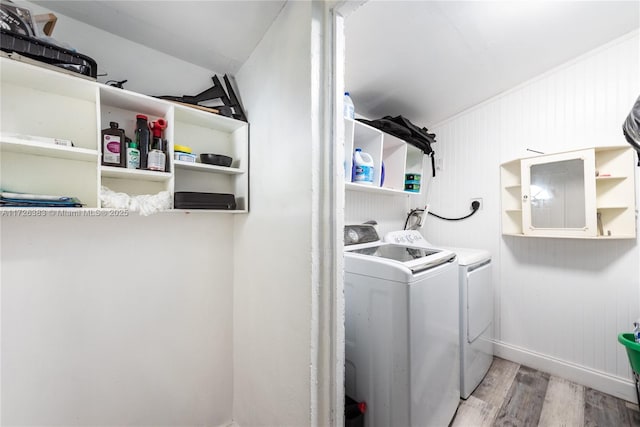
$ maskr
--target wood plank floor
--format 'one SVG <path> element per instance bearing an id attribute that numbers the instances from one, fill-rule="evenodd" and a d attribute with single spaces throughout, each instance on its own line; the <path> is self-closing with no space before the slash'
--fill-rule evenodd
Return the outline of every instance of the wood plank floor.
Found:
<path id="1" fill-rule="evenodd" d="M 640 426 L 640 413 L 636 405 L 578 384 L 499 358 L 494 358 L 494 362 L 483 381 L 469 398 L 460 402 L 456 415 L 449 426 L 454 427 L 487 427 L 491 426 L 510 427 L 597 427 L 617 427 Z"/>

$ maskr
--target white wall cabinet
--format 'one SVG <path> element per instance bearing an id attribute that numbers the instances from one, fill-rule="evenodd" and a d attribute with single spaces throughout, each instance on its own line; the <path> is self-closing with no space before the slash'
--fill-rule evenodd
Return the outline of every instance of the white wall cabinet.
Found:
<path id="1" fill-rule="evenodd" d="M 636 238 L 635 213 L 634 154 L 630 147 L 620 147 L 601 147 L 533 157 L 515 160 L 501 165 L 502 199 L 502 234 L 523 236 L 618 239 Z"/>
<path id="2" fill-rule="evenodd" d="M 422 191 L 405 191 L 405 174 L 418 174 L 422 176 L 423 170 L 423 152 L 419 149 L 394 136 L 390 135 L 359 121 L 345 118 L 345 157 L 344 161 L 345 171 L 345 183 L 346 189 L 351 190 L 367 191 L 387 193 L 418 194 Z M 374 164 L 374 175 L 373 184 L 364 184 L 352 182 L 353 154 L 357 147 L 372 156 Z M 384 166 L 384 178 L 383 180 L 382 165 Z"/>
<path id="3" fill-rule="evenodd" d="M 248 123 L 202 111 L 163 100 L 101 84 L 71 75 L 2 57 L 0 61 L 2 101 L 0 121 L 1 126 L 0 151 L 0 187 L 6 191 L 42 194 L 77 196 L 86 208 L 100 208 L 99 190 L 101 185 L 130 195 L 155 194 L 161 191 L 187 191 L 231 193 L 236 197 L 237 209 L 233 211 L 219 210 L 206 210 L 206 212 L 239 213 L 247 212 L 249 207 L 248 194 Z M 101 130 L 109 127 L 109 123 L 115 121 L 134 140 L 136 114 L 146 114 L 150 122 L 162 117 L 168 124 L 163 136 L 168 142 L 167 152 L 169 171 L 163 172 L 105 166 L 101 165 Z M 232 167 L 220 167 L 206 164 L 181 162 L 173 159 L 173 144 L 192 146 L 193 154 L 208 153 L 224 154 L 233 158 Z M 74 148 L 36 141 L 26 141 L 10 136 L 16 134 L 73 140 Z"/>

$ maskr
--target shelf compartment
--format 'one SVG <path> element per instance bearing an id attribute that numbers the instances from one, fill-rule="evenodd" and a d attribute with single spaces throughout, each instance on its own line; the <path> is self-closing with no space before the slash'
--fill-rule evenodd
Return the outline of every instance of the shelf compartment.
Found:
<path id="1" fill-rule="evenodd" d="M 109 106 L 124 110 L 135 112 L 133 119 L 135 123 L 135 114 L 145 114 L 145 115 L 165 118 L 172 105 L 157 98 L 109 86 L 100 86 L 100 102 L 101 106 Z M 113 122 L 118 120 L 109 120 Z M 106 123 L 108 128 L 108 121 Z"/>
<path id="2" fill-rule="evenodd" d="M 174 160 L 174 167 L 178 169 L 182 169 L 198 171 L 211 173 L 224 174 L 236 175 L 245 173 L 242 169 L 230 167 L 225 167 L 219 166 L 200 163 L 189 162 Z"/>
<path id="3" fill-rule="evenodd" d="M 95 103 L 96 93 L 96 82 L 83 77 L 68 74 L 36 65 L 13 59 L 1 57 L 2 81 L 2 87 L 4 93 L 5 84 L 21 86 L 21 89 L 35 90 L 44 93 L 56 94 L 69 99 L 79 99 Z"/>
<path id="4" fill-rule="evenodd" d="M 520 187 L 521 181 L 521 167 L 520 160 L 514 160 L 501 165 L 501 181 L 503 188 L 513 188 Z"/>
<path id="5" fill-rule="evenodd" d="M 9 136 L 0 136 L 0 151 L 5 152 L 10 152 L 23 154 L 58 158 L 63 159 L 91 162 L 96 162 L 99 155 L 98 151 L 77 147 L 72 147 L 47 143 L 36 141 L 28 141 Z"/>
<path id="6" fill-rule="evenodd" d="M 215 193 L 234 194 L 236 202 L 236 211 L 247 211 L 247 200 L 246 181 L 242 180 L 247 174 L 212 173 L 210 165 L 203 165 L 206 167 L 192 168 L 175 167 L 175 180 L 174 184 L 175 192 L 186 191 L 194 192 Z M 216 171 L 220 167 L 214 167 Z M 193 210 L 199 212 L 201 210 Z M 212 210 L 216 212 L 219 210 Z"/>
<path id="7" fill-rule="evenodd" d="M 160 172 L 144 170 L 123 168 L 108 166 L 101 166 L 101 177 L 111 178 L 126 179 L 140 180 L 156 182 L 164 182 L 168 181 L 172 178 L 172 174 L 168 172 Z"/>
<path id="8" fill-rule="evenodd" d="M 232 133 L 241 128 L 248 126 L 247 122 L 244 122 L 220 115 L 203 111 L 179 104 L 174 104 L 174 112 L 176 122 L 180 122 L 200 127 L 212 128 L 220 130 L 228 133 Z"/>
<path id="9" fill-rule="evenodd" d="M 71 140 L 77 148 L 83 148 L 93 150 L 97 149 L 97 142 L 96 87 L 91 88 L 91 97 L 73 98 L 65 94 L 56 93 L 54 88 L 50 91 L 13 85 L 6 82 L 3 73 L 1 88 L 2 97 L 3 101 L 0 106 L 0 121 L 4 134 L 10 134 L 27 135 Z"/>
<path id="10" fill-rule="evenodd" d="M 192 153 L 197 156 L 203 153 L 210 153 L 230 156 L 233 160 L 230 168 L 242 169 L 246 169 L 246 165 L 247 151 L 245 142 L 248 137 L 248 130 L 247 126 L 241 126 L 234 130 L 229 132 L 219 129 L 200 126 L 187 121 L 180 121 L 176 120 L 174 128 L 174 144 L 188 146 L 192 148 Z"/>
<path id="11" fill-rule="evenodd" d="M 623 178 L 614 178 L 600 179 L 596 178 L 596 197 L 598 209 L 601 206 L 624 207 L 628 206 L 629 200 L 628 195 L 634 191 L 633 181 Z"/>
<path id="12" fill-rule="evenodd" d="M 511 235 L 514 234 L 522 234 L 522 214 L 521 210 L 512 209 L 514 210 L 507 210 L 503 211 L 502 216 L 502 233 Z"/>
<path id="13" fill-rule="evenodd" d="M 383 160 L 385 171 L 385 178 L 382 187 L 387 189 L 404 191 L 404 179 L 407 157 L 407 143 L 400 139 L 390 135 L 384 135 L 383 142 Z"/>
<path id="14" fill-rule="evenodd" d="M 97 154 L 80 152 L 81 162 L 73 158 L 36 155 L 28 153 L 3 150 L 0 159 L 0 188 L 11 192 L 76 197 L 87 207 L 92 208 L 98 207 L 98 197 L 99 179 L 97 165 Z M 75 150 L 70 152 L 64 150 L 65 156 L 72 152 L 72 157 L 78 154 Z"/>
<path id="15" fill-rule="evenodd" d="M 353 169 L 353 155 L 356 149 L 360 148 L 362 152 L 368 153 L 372 157 L 374 165 L 373 176 L 373 186 L 379 187 L 381 180 L 381 166 L 383 158 L 383 132 L 370 126 L 358 121 L 353 121 L 354 128 L 353 133 L 353 139 L 352 150 L 349 154 L 345 153 L 345 155 L 351 156 L 350 164 Z M 351 168 L 345 180 L 346 183 L 351 180 Z"/>

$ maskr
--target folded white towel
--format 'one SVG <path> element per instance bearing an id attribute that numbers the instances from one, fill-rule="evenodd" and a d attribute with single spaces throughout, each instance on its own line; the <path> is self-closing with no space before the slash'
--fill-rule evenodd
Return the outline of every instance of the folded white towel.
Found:
<path id="1" fill-rule="evenodd" d="M 142 216 L 147 216 L 159 212 L 171 209 L 172 203 L 171 193 L 167 191 L 163 191 L 153 195 L 145 195 L 131 196 L 125 193 L 115 192 L 102 185 L 100 194 L 101 206 L 105 208 L 123 209 L 127 209 L 132 212 L 138 212 Z"/>

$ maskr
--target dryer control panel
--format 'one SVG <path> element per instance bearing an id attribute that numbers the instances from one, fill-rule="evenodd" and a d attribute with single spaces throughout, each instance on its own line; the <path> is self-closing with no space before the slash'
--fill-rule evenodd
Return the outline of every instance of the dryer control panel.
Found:
<path id="1" fill-rule="evenodd" d="M 428 244 L 418 230 L 401 230 L 387 233 L 384 238 L 385 242 L 389 242 L 393 243 L 411 245 L 421 245 Z"/>

